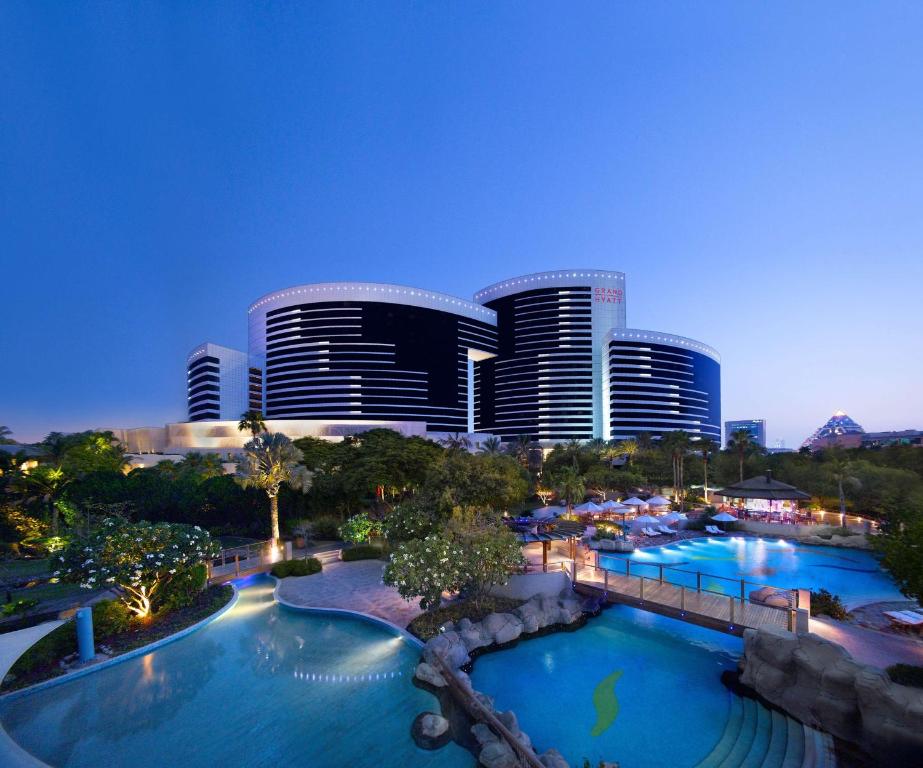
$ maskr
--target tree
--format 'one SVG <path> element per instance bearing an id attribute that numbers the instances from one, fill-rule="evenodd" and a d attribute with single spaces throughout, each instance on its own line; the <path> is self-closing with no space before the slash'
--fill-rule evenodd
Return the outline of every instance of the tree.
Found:
<path id="1" fill-rule="evenodd" d="M 575 503 L 582 501 L 586 491 L 586 486 L 583 478 L 574 466 L 564 466 L 556 475 L 554 479 L 555 490 L 558 494 L 566 503 L 568 513 L 572 513 L 572 508 Z"/>
<path id="2" fill-rule="evenodd" d="M 395 586 L 403 599 L 410 601 L 415 598 L 420 598 L 420 607 L 425 611 L 432 611 L 440 606 L 443 592 L 456 592 L 463 585 L 463 565 L 465 561 L 465 554 L 461 546 L 452 538 L 444 534 L 434 533 L 423 539 L 416 539 L 403 542 L 392 553 L 383 575 L 384 583 Z"/>
<path id="3" fill-rule="evenodd" d="M 711 459 L 720 449 L 716 442 L 707 438 L 703 438 L 694 445 L 702 457 L 703 465 L 704 492 L 703 494 L 706 504 L 708 500 L 708 467 Z"/>
<path id="4" fill-rule="evenodd" d="M 280 538 L 278 505 L 278 495 L 282 485 L 287 484 L 297 490 L 306 491 L 310 486 L 310 474 L 301 463 L 301 453 L 286 435 L 279 433 L 266 433 L 253 438 L 245 444 L 243 455 L 237 464 L 236 478 L 243 488 L 253 487 L 265 491 L 270 502 L 271 537 L 274 542 Z"/>
<path id="5" fill-rule="evenodd" d="M 451 532 L 463 553 L 461 580 L 463 589 L 469 592 L 477 607 L 481 608 L 481 601 L 495 585 L 506 584 L 512 570 L 523 565 L 522 545 L 518 538 L 504 525 L 493 520 L 489 516 L 475 515 L 463 521 L 457 521 Z"/>
<path id="6" fill-rule="evenodd" d="M 923 598 L 923 516 L 918 516 L 898 529 L 894 530 L 875 538 L 877 546 L 883 554 L 882 565 L 890 574 L 906 597 L 919 601 Z"/>
<path id="7" fill-rule="evenodd" d="M 615 447 L 616 456 L 626 456 L 626 461 L 629 467 L 631 466 L 635 456 L 639 451 L 639 444 L 637 440 L 631 439 L 627 439 L 619 442 Z"/>
<path id="8" fill-rule="evenodd" d="M 16 485 L 27 498 L 42 503 L 47 509 L 53 536 L 57 537 L 59 533 L 59 513 L 57 504 L 61 499 L 65 489 L 73 480 L 65 474 L 61 467 L 42 464 L 26 472 L 22 472 L 16 480 Z"/>
<path id="9" fill-rule="evenodd" d="M 727 442 L 727 447 L 737 456 L 739 464 L 739 481 L 744 481 L 744 461 L 754 448 L 751 433 L 745 429 L 741 429 L 733 431 Z"/>
<path id="10" fill-rule="evenodd" d="M 241 416 L 238 426 L 238 431 L 250 431 L 251 435 L 255 438 L 261 433 L 266 431 L 266 426 L 263 414 L 260 410 L 247 410 Z"/>
<path id="11" fill-rule="evenodd" d="M 837 456 L 826 463 L 826 469 L 837 490 L 839 504 L 840 522 L 841 527 L 845 527 L 846 521 L 846 488 L 858 489 L 861 485 L 861 481 L 853 474 L 853 464 L 849 461 L 845 461 Z"/>
<path id="12" fill-rule="evenodd" d="M 449 434 L 443 439 L 439 441 L 441 445 L 451 452 L 469 451 L 471 446 L 471 440 L 465 435 L 457 432 Z"/>
<path id="13" fill-rule="evenodd" d="M 200 480 L 204 480 L 223 475 L 224 471 L 220 457 L 212 453 L 204 454 L 197 452 L 190 452 L 184 455 L 184 459 L 174 466 L 178 472 L 185 472 Z M 159 467 L 170 462 L 159 462 Z"/>
<path id="14" fill-rule="evenodd" d="M 150 616 L 154 598 L 169 582 L 218 553 L 218 547 L 206 531 L 197 526 L 142 522 L 128 523 L 121 519 L 107 518 L 89 537 L 72 540 L 59 557 L 61 568 L 53 574 L 78 583 L 85 589 L 110 588 L 117 592 L 125 606 L 137 617 L 144 620 Z"/>
<path id="15" fill-rule="evenodd" d="M 15 440 L 11 440 L 12 430 L 8 427 L 0 424 L 0 444 L 15 444 Z"/>
<path id="16" fill-rule="evenodd" d="M 542 485 L 537 485 L 535 489 L 535 493 L 541 501 L 543 505 L 547 505 L 555 493 L 553 489 Z"/>
<path id="17" fill-rule="evenodd" d="M 525 434 L 519 434 L 514 441 L 508 444 L 508 452 L 517 459 L 522 466 L 528 468 L 529 464 L 530 452 L 532 445 L 532 440 L 530 436 Z"/>
<path id="18" fill-rule="evenodd" d="M 434 513 L 430 507 L 411 499 L 398 504 L 386 517 L 382 524 L 382 530 L 388 541 L 393 545 L 402 542 L 415 539 L 422 539 L 438 530 L 442 519 Z"/>
<path id="19" fill-rule="evenodd" d="M 674 499 L 680 501 L 680 510 L 684 510 L 685 500 L 684 461 L 690 445 L 690 437 L 688 433 L 682 430 L 677 430 L 666 433 L 661 439 L 661 446 L 669 455 L 672 461 L 673 473 Z"/>
<path id="20" fill-rule="evenodd" d="M 480 453 L 495 455 L 500 453 L 502 445 L 500 439 L 496 437 L 490 437 L 483 442 L 480 448 Z"/>

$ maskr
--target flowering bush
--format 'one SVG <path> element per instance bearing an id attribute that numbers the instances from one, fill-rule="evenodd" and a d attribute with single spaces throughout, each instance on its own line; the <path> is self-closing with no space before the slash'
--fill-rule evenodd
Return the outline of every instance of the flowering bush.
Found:
<path id="1" fill-rule="evenodd" d="M 57 560 L 61 567 L 52 575 L 77 582 L 85 589 L 110 588 L 120 595 L 120 599 L 136 617 L 145 618 L 150 615 L 153 601 L 158 592 L 176 576 L 217 554 L 218 546 L 206 531 L 196 526 L 147 522 L 129 523 L 119 518 L 107 518 L 89 537 L 71 541 Z"/>
<path id="2" fill-rule="evenodd" d="M 464 570 L 464 586 L 469 590 L 476 603 L 485 597 L 493 586 L 507 583 L 512 570 L 523 565 L 522 545 L 518 538 L 503 525 L 488 527 L 466 532 L 459 538 L 465 556 L 462 566 Z"/>
<path id="3" fill-rule="evenodd" d="M 437 528 L 437 521 L 432 513 L 423 508 L 423 506 L 412 502 L 406 502 L 396 506 L 387 516 L 383 523 L 383 531 L 389 542 L 396 543 L 413 539 L 423 539 Z"/>
<path id="4" fill-rule="evenodd" d="M 392 554 L 384 574 L 385 583 L 396 587 L 400 595 L 407 601 L 419 596 L 421 608 L 427 611 L 439 608 L 443 591 L 456 592 L 465 581 L 463 548 L 451 538 L 438 534 L 432 534 L 423 539 L 404 542 Z"/>
<path id="5" fill-rule="evenodd" d="M 347 519 L 340 529 L 340 534 L 343 540 L 353 543 L 361 543 L 370 541 L 372 535 L 380 532 L 380 523 L 370 518 L 367 513 L 362 512 Z"/>

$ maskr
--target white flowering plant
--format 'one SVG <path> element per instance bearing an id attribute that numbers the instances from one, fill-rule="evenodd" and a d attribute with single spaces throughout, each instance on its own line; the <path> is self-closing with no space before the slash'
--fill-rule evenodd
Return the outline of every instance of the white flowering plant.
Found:
<path id="1" fill-rule="evenodd" d="M 452 538 L 439 534 L 431 534 L 425 538 L 407 541 L 399 545 L 393 552 L 384 574 L 385 583 L 396 587 L 400 595 L 407 601 L 420 597 L 420 607 L 427 611 L 434 610 L 440 606 L 443 592 L 454 592 L 461 588 L 465 580 L 464 553 L 460 545 Z"/>
<path id="2" fill-rule="evenodd" d="M 127 522 L 120 518 L 107 518 L 87 537 L 73 540 L 53 561 L 58 566 L 53 575 L 65 580 L 76 582 L 86 589 L 110 588 L 117 593 L 132 615 L 144 619 L 151 615 L 153 598 L 176 576 L 216 555 L 220 549 L 208 532 L 197 526 L 167 523 Z"/>
<path id="3" fill-rule="evenodd" d="M 422 504 L 407 501 L 397 505 L 385 518 L 383 522 L 383 531 L 389 542 L 393 544 L 414 539 L 422 539 L 436 530 L 440 522 L 432 512 Z"/>

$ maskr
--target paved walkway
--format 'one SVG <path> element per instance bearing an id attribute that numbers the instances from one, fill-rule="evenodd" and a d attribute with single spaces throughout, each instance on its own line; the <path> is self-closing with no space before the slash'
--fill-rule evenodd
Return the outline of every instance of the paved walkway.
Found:
<path id="1" fill-rule="evenodd" d="M 352 562 L 335 561 L 324 565 L 322 573 L 301 577 L 289 577 L 282 580 L 278 595 L 284 600 L 298 606 L 338 608 L 363 612 L 386 620 L 402 628 L 422 612 L 417 601 L 410 603 L 401 598 L 396 589 L 382 584 L 382 573 L 386 563 L 379 560 L 364 560 Z"/>
<path id="2" fill-rule="evenodd" d="M 923 666 L 923 644 L 913 639 L 824 618 L 812 618 L 810 622 L 811 631 L 829 640 L 839 643 L 851 654 L 856 661 L 883 669 L 895 663 L 902 663 Z"/>

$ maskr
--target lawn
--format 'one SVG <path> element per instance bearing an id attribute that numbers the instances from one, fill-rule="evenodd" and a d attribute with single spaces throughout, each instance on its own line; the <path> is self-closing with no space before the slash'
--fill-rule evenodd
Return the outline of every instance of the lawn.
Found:
<path id="1" fill-rule="evenodd" d="M 0 561 L 0 583 L 17 582 L 32 577 L 39 576 L 50 575 L 51 571 L 50 560 L 46 558 L 42 559 L 16 559 Z"/>

